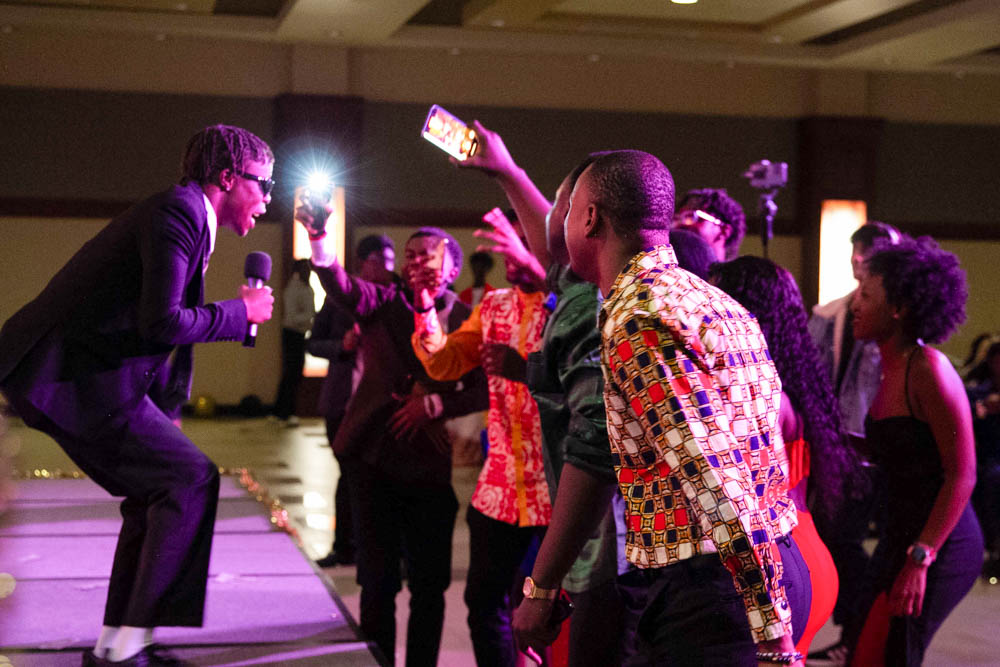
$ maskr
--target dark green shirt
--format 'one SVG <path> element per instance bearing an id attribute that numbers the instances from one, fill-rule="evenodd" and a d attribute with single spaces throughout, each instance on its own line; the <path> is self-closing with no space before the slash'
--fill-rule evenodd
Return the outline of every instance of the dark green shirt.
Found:
<path id="1" fill-rule="evenodd" d="M 601 338 L 597 325 L 599 302 L 597 286 L 579 280 L 567 267 L 552 265 L 547 276 L 550 287 L 558 299 L 544 330 L 541 351 L 531 354 L 528 361 L 528 386 L 538 406 L 543 438 L 544 463 L 551 496 L 554 503 L 559 477 L 564 463 L 568 462 L 611 483 L 617 483 L 607 433 L 600 354 Z M 581 592 L 615 578 L 618 568 L 618 542 L 613 517 L 610 512 L 584 549 L 562 585 L 571 592 Z"/>

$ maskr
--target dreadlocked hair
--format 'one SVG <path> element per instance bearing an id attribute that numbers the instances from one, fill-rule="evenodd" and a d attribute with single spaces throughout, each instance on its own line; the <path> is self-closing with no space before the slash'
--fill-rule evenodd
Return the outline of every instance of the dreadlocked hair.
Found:
<path id="1" fill-rule="evenodd" d="M 182 185 L 192 181 L 202 184 L 217 183 L 221 172 L 225 170 L 242 171 L 248 162 L 274 162 L 273 152 L 264 141 L 250 131 L 238 127 L 220 124 L 207 127 L 192 137 L 188 142 L 182 162 Z"/>

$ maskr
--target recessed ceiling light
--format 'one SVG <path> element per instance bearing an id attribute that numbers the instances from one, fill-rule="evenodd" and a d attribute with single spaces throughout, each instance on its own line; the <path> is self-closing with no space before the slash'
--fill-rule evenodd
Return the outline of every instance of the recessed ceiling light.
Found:
<path id="1" fill-rule="evenodd" d="M 155 40 L 161 42 L 166 40 L 168 36 L 164 33 L 157 33 L 154 37 Z"/>
<path id="2" fill-rule="evenodd" d="M 775 35 L 771 35 L 768 37 L 768 41 L 775 44 L 782 43 L 783 39 L 782 35 L 776 34 Z"/>
<path id="3" fill-rule="evenodd" d="M 599 54 L 590 54 L 587 56 L 587 60 L 592 63 L 595 63 L 600 61 L 601 57 Z"/>
<path id="4" fill-rule="evenodd" d="M 329 31 L 328 35 L 332 38 L 337 39 L 341 37 L 343 33 L 339 30 L 335 29 Z"/>
<path id="5" fill-rule="evenodd" d="M 674 4 L 685 5 L 695 4 L 699 1 L 697 0 L 672 0 L 670 1 Z"/>
<path id="6" fill-rule="evenodd" d="M 188 3 L 183 2 L 179 2 L 174 5 L 176 10 L 179 11 L 187 11 L 189 7 Z"/>
<path id="7" fill-rule="evenodd" d="M 505 26 L 505 21 L 502 19 L 495 19 L 490 22 L 490 23 L 492 27 L 501 28 Z"/>
<path id="8" fill-rule="evenodd" d="M 452 47 L 449 51 L 449 55 L 456 56 L 461 55 L 462 51 L 459 47 Z"/>

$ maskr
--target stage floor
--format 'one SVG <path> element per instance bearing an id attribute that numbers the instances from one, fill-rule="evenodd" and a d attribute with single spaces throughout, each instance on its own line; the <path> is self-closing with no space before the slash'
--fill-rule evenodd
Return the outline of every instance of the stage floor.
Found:
<path id="1" fill-rule="evenodd" d="M 339 474 L 320 420 L 305 418 L 297 429 L 260 419 L 190 419 L 182 428 L 222 468 L 248 468 L 287 513 L 290 524 L 302 541 L 301 552 L 292 539 L 267 521 L 267 513 L 231 479 L 224 488 L 213 558 L 208 608 L 210 626 L 176 638 L 163 631 L 165 643 L 186 642 L 180 655 L 200 665 L 376 665 L 372 654 L 345 633 L 358 615 L 359 595 L 352 566 L 315 570 L 309 559 L 325 555 L 331 546 L 333 522 L 332 497 Z M 35 572 L 17 585 L 29 590 L 40 572 L 53 587 L 31 595 L 48 614 L 55 641 L 66 641 L 73 634 L 95 638 L 101 620 L 101 607 L 94 600 L 103 602 L 110 557 L 99 555 L 101 535 L 92 533 L 85 544 L 79 531 L 90 521 L 106 521 L 118 511 L 111 498 L 94 486 L 87 504 L 51 495 L 16 507 L 0 518 L 0 573 Z M 225 630 L 211 618 L 217 608 L 221 619 L 231 608 L 231 594 L 261 585 L 253 606 L 267 607 L 279 584 L 297 585 L 310 578 L 325 591 L 329 606 L 320 605 L 321 595 L 315 594 L 316 606 L 332 616 L 314 619 L 323 627 L 323 641 L 310 643 L 310 637 L 322 629 L 305 621 L 306 630 L 293 637 L 299 644 L 258 644 L 256 628 L 246 628 L 238 643 L 226 644 L 208 638 Z M 1000 652 L 1000 634 L 994 630 L 1000 615 L 1000 585 L 991 586 L 980 581 L 943 626 L 930 648 L 925 664 L 959 667 L 996 664 Z M 448 667 L 474 667 L 462 596 L 468 564 L 468 530 L 464 512 L 478 476 L 478 468 L 456 467 L 453 482 L 461 506 L 455 528 L 452 584 L 447 592 L 446 620 L 439 664 Z M 13 465 L 19 470 L 72 471 L 74 466 L 51 440 L 12 419 L 3 449 L 13 454 Z M 82 639 L 42 654 L 10 650 L 15 645 L 8 639 L 7 600 L 0 600 L 0 653 L 16 666 L 79 664 L 79 648 L 64 652 L 56 649 L 85 644 Z M 251 574 L 247 559 L 219 561 L 237 535 L 253 536 L 263 548 L 280 550 L 284 571 Z M 54 552 L 61 546 L 74 545 L 73 558 L 66 558 L 63 573 L 49 573 L 39 559 L 51 557 L 39 549 L 18 547 L 18 562 L 8 555 L 8 543 L 37 536 L 39 547 L 46 533 Z M 408 597 L 405 587 L 397 600 L 397 664 L 403 664 Z M 90 595 L 92 609 L 66 612 L 62 597 Z M 838 629 L 828 623 L 815 638 L 814 648 L 821 648 L 836 639 Z M 281 626 L 264 620 L 259 632 L 281 640 Z M 80 580 L 69 573 L 95 575 L 102 566 L 104 574 Z M 274 605 L 285 604 L 276 593 Z M 331 615 L 346 611 L 341 621 Z"/>
<path id="2" fill-rule="evenodd" d="M 175 654 L 198 665 L 248 665 L 257 664 L 358 666 L 379 664 L 329 581 L 297 543 L 296 537 L 272 522 L 273 507 L 250 495 L 238 476 L 224 476 L 222 482 L 210 568 L 204 628 L 158 628 L 156 640 L 171 647 Z M 0 517 L 0 569 L 14 585 L 13 593 L 0 600 L 0 646 L 14 665 L 80 665 L 80 650 L 94 646 L 107 592 L 107 581 L 121 520 L 117 501 L 88 479 L 35 479 L 18 482 L 11 509 Z"/>

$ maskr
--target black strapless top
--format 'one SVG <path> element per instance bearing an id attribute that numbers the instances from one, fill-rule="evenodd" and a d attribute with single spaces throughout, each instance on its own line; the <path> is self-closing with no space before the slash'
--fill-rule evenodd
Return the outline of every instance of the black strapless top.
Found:
<path id="1" fill-rule="evenodd" d="M 914 417 L 903 415 L 874 420 L 870 416 L 866 418 L 866 437 L 874 462 L 878 464 L 883 481 L 887 488 L 885 499 L 887 506 L 886 536 L 894 544 L 908 545 L 916 540 L 927 520 L 934 502 L 943 484 L 944 476 L 939 451 L 929 424 Z"/>

